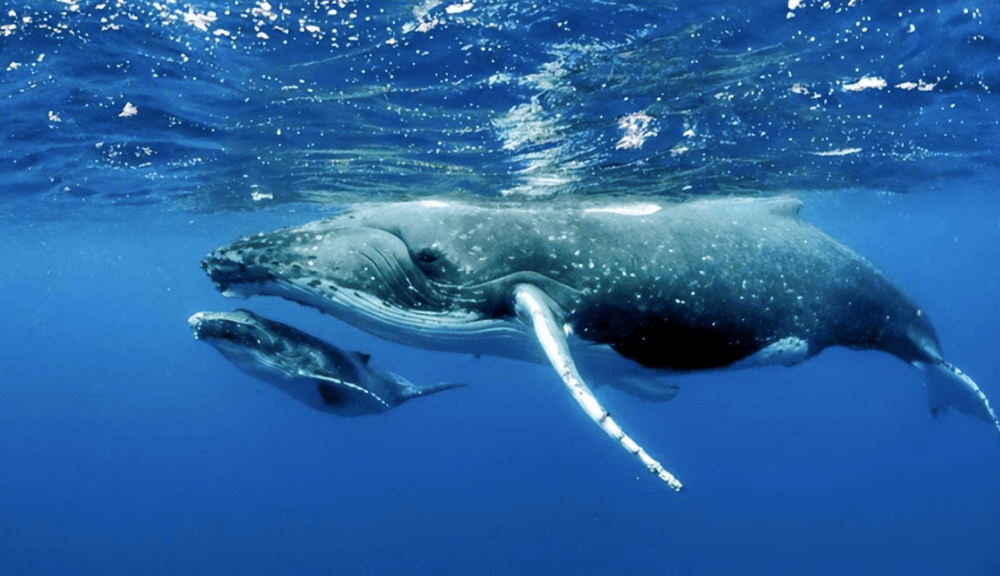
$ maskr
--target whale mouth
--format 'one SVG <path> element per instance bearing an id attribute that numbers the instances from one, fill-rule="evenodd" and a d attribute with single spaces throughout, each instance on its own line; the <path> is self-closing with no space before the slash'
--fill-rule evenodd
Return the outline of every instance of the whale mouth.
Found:
<path id="1" fill-rule="evenodd" d="M 230 341 L 245 348 L 260 345 L 262 332 L 254 329 L 255 325 L 246 318 L 246 312 L 241 310 L 228 313 L 198 312 L 188 318 L 188 323 L 196 339 L 214 341 Z"/>

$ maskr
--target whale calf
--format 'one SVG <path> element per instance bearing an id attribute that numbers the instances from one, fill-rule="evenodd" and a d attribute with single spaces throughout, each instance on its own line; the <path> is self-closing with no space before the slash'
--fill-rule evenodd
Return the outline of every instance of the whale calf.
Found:
<path id="1" fill-rule="evenodd" d="M 247 310 L 240 309 L 233 312 L 200 312 L 191 316 L 188 321 L 196 339 L 209 343 L 241 370 L 275 386 L 290 396 L 318 410 L 342 416 L 354 416 L 380 414 L 397 406 L 410 399 L 461 386 L 463 384 L 445 383 L 427 387 L 418 387 L 398 375 L 373 368 L 369 363 L 370 355 L 345 351 L 287 325 L 261 317 Z"/>
<path id="2" fill-rule="evenodd" d="M 291 228 L 249 236 L 217 249 L 204 258 L 201 265 L 225 296 L 272 295 L 312 306 L 359 328 L 395 342 L 437 350 L 501 356 L 551 364 L 578 403 L 598 425 L 677 491 L 682 484 L 624 432 L 593 394 L 587 382 L 612 386 L 650 400 L 669 400 L 677 388 L 662 377 L 690 371 L 796 364 L 832 346 L 885 351 L 926 372 L 929 408 L 935 415 L 952 407 L 991 423 L 1000 434 L 1000 425 L 985 396 L 972 379 L 944 360 L 935 330 L 925 312 L 866 259 L 799 218 L 800 201 L 781 197 L 768 199 L 726 198 L 679 202 L 610 198 L 524 203 L 439 199 L 359 204 L 334 217 Z"/>

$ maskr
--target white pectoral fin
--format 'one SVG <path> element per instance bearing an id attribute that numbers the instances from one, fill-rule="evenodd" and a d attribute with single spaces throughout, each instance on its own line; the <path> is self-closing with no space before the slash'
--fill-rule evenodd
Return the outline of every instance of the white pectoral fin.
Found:
<path id="1" fill-rule="evenodd" d="M 1000 433 L 1000 422 L 990 405 L 985 395 L 970 377 L 948 362 L 941 361 L 931 364 L 916 362 L 917 367 L 925 372 L 929 406 L 933 415 L 945 412 L 949 406 L 992 424 Z"/>
<path id="2" fill-rule="evenodd" d="M 675 490 L 680 491 L 683 485 L 657 461 L 648 455 L 642 447 L 632 440 L 610 416 L 580 376 L 570 354 L 566 336 L 555 316 L 549 299 L 542 290 L 531 284 L 517 284 L 514 289 L 514 301 L 517 312 L 522 321 L 531 326 L 548 359 L 576 400 L 591 419 L 628 451 L 640 459 L 647 468 Z"/>

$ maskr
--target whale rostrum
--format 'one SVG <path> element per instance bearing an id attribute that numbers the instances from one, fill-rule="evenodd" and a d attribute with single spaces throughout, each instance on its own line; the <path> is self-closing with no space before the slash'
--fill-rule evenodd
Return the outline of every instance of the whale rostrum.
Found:
<path id="1" fill-rule="evenodd" d="M 929 404 L 935 416 L 951 407 L 991 423 L 1000 434 L 1000 425 L 985 396 L 972 379 L 943 359 L 935 330 L 925 312 L 870 262 L 798 217 L 801 204 L 795 198 L 726 198 L 673 202 L 655 199 L 600 198 L 521 203 L 446 199 L 362 203 L 330 218 L 241 239 L 209 253 L 201 263 L 218 288 L 227 296 L 271 295 L 309 305 L 379 337 L 415 347 L 550 363 L 587 415 L 674 490 L 682 485 L 628 436 L 603 407 L 587 384 L 611 386 L 651 401 L 667 401 L 678 393 L 670 378 L 689 371 L 797 364 L 832 346 L 885 351 L 925 371 Z"/>

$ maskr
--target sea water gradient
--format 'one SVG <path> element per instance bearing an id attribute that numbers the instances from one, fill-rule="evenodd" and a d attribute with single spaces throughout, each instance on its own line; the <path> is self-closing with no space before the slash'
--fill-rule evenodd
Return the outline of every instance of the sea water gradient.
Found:
<path id="1" fill-rule="evenodd" d="M 361 198 L 460 194 L 514 198 L 600 194 L 669 196 L 795 194 L 805 202 L 803 217 L 875 262 L 923 306 L 938 328 L 945 354 L 999 403 L 1000 227 L 997 95 L 1000 83 L 1000 9 L 988 2 L 352 2 L 65 1 L 0 3 L 0 298 L 0 574 L 885 574 L 994 576 L 1000 573 L 1000 446 L 991 428 L 959 413 L 931 419 L 919 372 L 885 354 L 834 349 L 798 366 L 679 377 L 680 396 L 662 406 L 601 389 L 601 399 L 635 438 L 686 483 L 676 495 L 641 469 L 582 415 L 549 367 L 426 352 L 381 342 L 309 309 L 265 298 L 239 303 L 221 298 L 197 265 L 206 252 L 241 235 L 314 220 Z M 193 312 L 241 305 L 374 357 L 372 362 L 420 384 L 454 380 L 471 385 L 370 419 L 340 419 L 310 410 L 233 368 L 216 351 L 192 339 L 185 320 Z"/>

